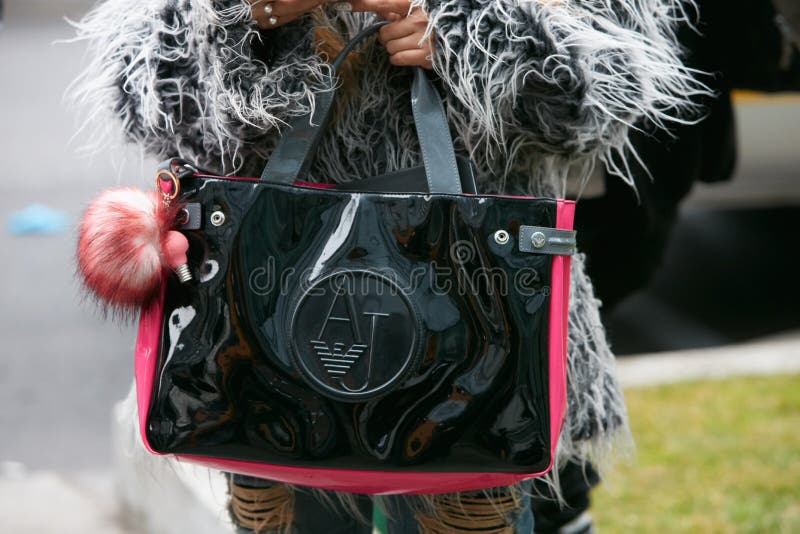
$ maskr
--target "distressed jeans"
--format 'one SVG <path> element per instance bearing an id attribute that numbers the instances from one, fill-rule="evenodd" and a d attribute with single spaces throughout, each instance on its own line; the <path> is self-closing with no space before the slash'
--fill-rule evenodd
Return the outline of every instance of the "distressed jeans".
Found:
<path id="1" fill-rule="evenodd" d="M 425 496 L 399 496 L 381 497 L 386 509 L 388 534 L 450 534 L 474 532 L 496 534 L 533 534 L 533 515 L 530 503 L 530 483 L 523 483 L 511 488 L 494 488 L 489 490 Z"/>
<path id="2" fill-rule="evenodd" d="M 232 475 L 230 479 L 231 487 L 230 513 L 239 534 L 251 533 L 328 534 L 372 534 L 373 498 L 367 495 L 347 494 L 347 505 L 343 504 L 339 496 L 331 492 L 317 492 L 244 476 Z M 512 488 L 495 488 L 490 490 L 425 496 L 381 496 L 378 505 L 385 512 L 387 534 L 452 534 L 478 532 L 485 534 L 531 534 L 533 530 L 533 515 L 530 504 L 530 483 L 523 483 Z"/>

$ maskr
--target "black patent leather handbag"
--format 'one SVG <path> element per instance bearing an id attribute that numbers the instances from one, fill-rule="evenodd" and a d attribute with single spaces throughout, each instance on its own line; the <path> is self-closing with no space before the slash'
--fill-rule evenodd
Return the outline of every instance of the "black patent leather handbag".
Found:
<path id="1" fill-rule="evenodd" d="M 575 250 L 572 201 L 476 194 L 470 164 L 455 156 L 440 97 L 423 70 L 415 70 L 411 102 L 425 165 L 343 186 L 302 182 L 329 115 L 334 93 L 320 95 L 314 116 L 297 119 L 274 151 L 261 178 L 211 176 L 177 160 L 166 162 L 158 177 L 184 209 L 181 230 L 190 242 L 188 263 L 193 279 L 185 284 L 169 276 L 161 296 L 141 312 L 135 362 L 140 430 L 148 450 L 229 471 L 297 484 L 363 493 L 447 492 L 504 485 L 545 473 L 550 468 L 565 408 L 565 353 L 570 254 Z M 374 26 L 355 38 L 334 63 L 335 67 L 354 44 L 373 30 Z"/>

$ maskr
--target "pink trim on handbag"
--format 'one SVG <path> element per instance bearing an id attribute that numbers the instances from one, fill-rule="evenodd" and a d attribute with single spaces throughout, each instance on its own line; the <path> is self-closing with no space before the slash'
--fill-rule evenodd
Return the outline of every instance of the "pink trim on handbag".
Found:
<path id="1" fill-rule="evenodd" d="M 154 454 L 159 454 L 150 446 L 146 433 L 146 419 L 150 404 L 160 344 L 160 335 L 166 284 L 162 282 L 160 294 L 148 305 L 141 310 L 139 320 L 134 359 L 134 370 L 140 435 L 147 450 Z"/>
<path id="2" fill-rule="evenodd" d="M 567 344 L 568 312 L 571 256 L 563 255 L 555 255 L 552 261 L 551 288 L 549 322 L 549 374 L 551 458 L 554 457 L 558 439 L 566 410 L 566 366 Z M 570 230 L 574 227 L 575 201 L 558 200 L 556 208 L 556 228 Z"/>

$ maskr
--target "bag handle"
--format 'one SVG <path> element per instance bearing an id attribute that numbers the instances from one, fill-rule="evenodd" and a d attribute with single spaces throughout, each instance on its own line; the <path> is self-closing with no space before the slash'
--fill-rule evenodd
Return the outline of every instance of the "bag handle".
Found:
<path id="1" fill-rule="evenodd" d="M 461 183 L 452 142 L 441 98 L 422 68 L 416 66 L 411 93 L 412 110 L 421 148 L 429 193 L 462 194 Z M 330 118 L 336 93 L 335 89 L 317 94 L 313 114 L 298 117 L 290 121 L 291 128 L 278 142 L 261 175 L 262 180 L 274 183 L 291 184 L 303 178 L 307 174 L 313 158 Z M 345 46 L 332 63 L 334 76 L 338 75 L 339 69 L 347 54 L 360 42 L 390 21 L 381 21 L 361 31 Z"/>

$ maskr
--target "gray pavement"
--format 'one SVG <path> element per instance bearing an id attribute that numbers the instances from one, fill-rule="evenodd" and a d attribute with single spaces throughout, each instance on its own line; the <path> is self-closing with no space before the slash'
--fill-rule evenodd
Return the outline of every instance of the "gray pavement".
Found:
<path id="1" fill-rule="evenodd" d="M 111 403 L 124 395 L 132 375 L 133 326 L 121 327 L 102 319 L 93 304 L 82 302 L 74 274 L 75 225 L 86 202 L 101 189 L 125 182 L 149 186 L 138 164 L 116 169 L 107 154 L 97 154 L 94 159 L 82 158 L 75 152 L 80 143 L 70 141 L 76 129 L 76 119 L 61 99 L 66 88 L 79 69 L 82 50 L 80 45 L 53 44 L 54 40 L 71 37 L 71 29 L 54 15 L 52 19 L 13 18 L 13 2 L 0 35 L 0 162 L 4 173 L 0 183 L 0 212 L 3 216 L 0 246 L 4 274 L 0 280 L 0 335 L 4 341 L 0 353 L 0 428 L 4 429 L 0 447 L 0 460 L 21 462 L 33 468 L 55 468 L 65 470 L 108 467 L 109 463 L 109 417 Z M 13 236 L 6 231 L 5 216 L 37 201 L 68 213 L 69 231 L 57 235 Z"/>
<path id="2" fill-rule="evenodd" d="M 644 354 L 617 360 L 619 378 L 625 388 L 634 388 L 681 382 L 703 380 L 720 380 L 734 377 L 785 374 L 797 374 L 800 378 L 800 332 L 792 332 L 762 339 L 756 341 L 733 344 L 709 348 Z"/>
<path id="3" fill-rule="evenodd" d="M 60 534 L 64 533 L 111 534 L 133 534 L 137 530 L 128 527 L 112 495 L 112 480 L 109 471 L 82 471 L 65 475 L 48 471 L 30 471 L 18 464 L 0 462 L 0 524 L 4 533 L 14 534 L 21 533 Z"/>

